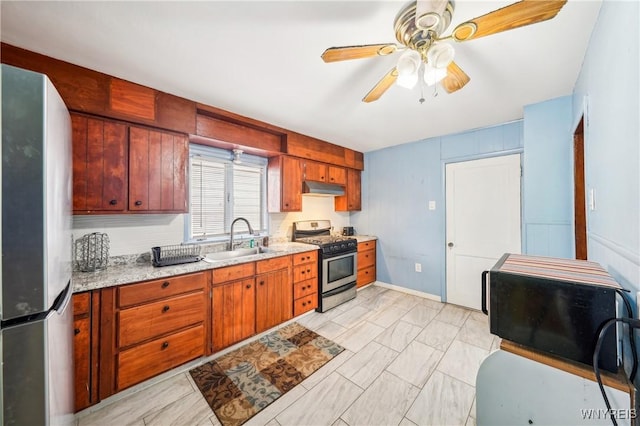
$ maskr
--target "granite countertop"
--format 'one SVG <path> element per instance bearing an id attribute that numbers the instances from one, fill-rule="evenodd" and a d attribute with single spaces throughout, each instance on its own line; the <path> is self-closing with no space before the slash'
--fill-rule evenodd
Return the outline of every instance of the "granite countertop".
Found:
<path id="1" fill-rule="evenodd" d="M 363 242 L 377 240 L 377 238 L 376 236 L 368 235 L 354 235 L 353 237 L 357 239 L 358 243 Z"/>
<path id="2" fill-rule="evenodd" d="M 272 244 L 268 247 L 269 252 L 246 256 L 238 258 L 216 261 L 212 263 L 202 260 L 198 262 L 162 267 L 153 267 L 150 262 L 138 263 L 129 263 L 121 265 L 110 265 L 104 270 L 96 272 L 73 272 L 73 289 L 74 293 L 149 280 L 191 273 L 244 263 L 251 262 L 299 253 L 315 249 L 315 247 L 308 244 L 289 242 L 285 243 Z"/>

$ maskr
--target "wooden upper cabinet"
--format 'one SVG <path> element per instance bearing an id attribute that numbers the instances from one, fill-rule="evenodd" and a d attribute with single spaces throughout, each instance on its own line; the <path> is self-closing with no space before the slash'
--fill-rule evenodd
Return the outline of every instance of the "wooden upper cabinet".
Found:
<path id="1" fill-rule="evenodd" d="M 335 197 L 334 206 L 336 211 L 357 211 L 361 210 L 361 171 L 354 169 L 347 169 L 347 182 L 345 194 L 344 196 L 339 196 Z"/>
<path id="2" fill-rule="evenodd" d="M 124 124 L 75 114 L 71 114 L 72 126 L 73 156 L 73 208 L 74 212 L 115 211 L 122 211 L 126 209 L 127 146 L 127 128 Z"/>
<path id="3" fill-rule="evenodd" d="M 328 171 L 328 176 L 327 183 L 333 183 L 341 185 L 347 185 L 347 169 L 340 167 L 332 166 L 330 165 L 327 167 Z"/>
<path id="4" fill-rule="evenodd" d="M 128 206 L 130 211 L 159 211 L 187 212 L 186 188 L 188 147 L 188 140 L 186 136 L 131 126 L 129 140 L 129 201 Z"/>
<path id="5" fill-rule="evenodd" d="M 304 180 L 326 182 L 328 179 L 328 173 L 326 164 L 312 161 L 304 161 L 303 165 L 304 169 Z"/>
<path id="6" fill-rule="evenodd" d="M 302 211 L 302 168 L 301 161 L 297 158 L 286 156 L 280 156 L 276 157 L 270 157 L 268 165 L 268 212 L 279 212 Z"/>

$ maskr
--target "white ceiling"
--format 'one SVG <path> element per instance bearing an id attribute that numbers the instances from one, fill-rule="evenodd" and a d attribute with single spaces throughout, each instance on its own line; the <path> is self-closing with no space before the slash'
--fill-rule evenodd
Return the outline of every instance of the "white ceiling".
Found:
<path id="1" fill-rule="evenodd" d="M 440 89 L 437 97 L 431 97 L 433 89 L 425 88 L 425 103 L 419 104 L 420 88 L 409 90 L 394 85 L 378 102 L 366 104 L 360 100 L 396 62 L 398 55 L 325 64 L 319 57 L 326 47 L 394 42 L 393 20 L 405 1 L 306 1 L 119 2 L 63 2 L 1 1 L 1 39 L 5 42 L 203 103 L 211 105 L 364 152 L 416 140 L 507 122 L 522 117 L 524 105 L 570 94 L 578 75 L 588 41 L 600 7 L 600 0 L 570 0 L 553 20 L 455 45 L 457 63 L 472 79 L 467 86 L 452 95 Z M 512 3 L 508 1 L 458 0 L 451 28 L 459 23 Z"/>

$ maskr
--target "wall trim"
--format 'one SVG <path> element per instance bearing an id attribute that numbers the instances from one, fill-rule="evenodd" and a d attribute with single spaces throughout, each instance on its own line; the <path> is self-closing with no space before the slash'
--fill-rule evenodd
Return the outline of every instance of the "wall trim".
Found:
<path id="1" fill-rule="evenodd" d="M 636 265 L 640 266 L 640 254 L 634 253 L 628 249 L 620 245 L 605 237 L 599 235 L 595 233 L 588 231 L 587 236 L 588 239 L 591 239 L 600 244 L 606 247 L 614 252 L 619 255 L 632 262 Z"/>
<path id="2" fill-rule="evenodd" d="M 443 302 L 440 296 L 435 295 L 428 293 L 415 290 L 391 284 L 380 281 L 375 281 L 373 285 L 379 286 L 385 288 L 401 292 L 415 296 L 439 302 Z"/>

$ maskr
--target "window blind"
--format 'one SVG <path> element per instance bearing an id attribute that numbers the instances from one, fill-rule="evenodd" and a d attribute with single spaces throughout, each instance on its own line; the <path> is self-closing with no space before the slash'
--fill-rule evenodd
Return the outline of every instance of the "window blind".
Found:
<path id="1" fill-rule="evenodd" d="M 191 164 L 191 238 L 221 235 L 225 233 L 225 200 L 226 196 L 225 183 L 225 164 L 205 160 L 200 158 L 193 158 Z"/>

